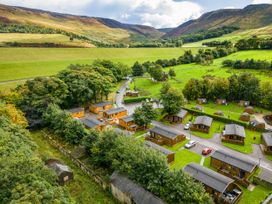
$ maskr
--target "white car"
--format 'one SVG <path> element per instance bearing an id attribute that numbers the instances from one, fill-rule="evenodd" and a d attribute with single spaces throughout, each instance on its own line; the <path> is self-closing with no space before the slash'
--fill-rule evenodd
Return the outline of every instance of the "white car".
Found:
<path id="1" fill-rule="evenodd" d="M 190 140 L 187 144 L 186 143 L 184 147 L 187 149 L 189 149 L 196 146 L 197 142 L 193 140 Z"/>
<path id="2" fill-rule="evenodd" d="M 185 123 L 184 130 L 189 130 L 191 125 L 189 124 L 191 123 L 187 123 L 186 125 Z"/>

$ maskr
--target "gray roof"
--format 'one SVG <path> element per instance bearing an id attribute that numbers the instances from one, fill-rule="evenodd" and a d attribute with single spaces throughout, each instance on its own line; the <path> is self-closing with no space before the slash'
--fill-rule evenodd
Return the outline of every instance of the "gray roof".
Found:
<path id="1" fill-rule="evenodd" d="M 233 154 L 231 154 L 221 150 L 218 150 L 214 152 L 214 153 L 211 157 L 219 160 L 225 163 L 227 163 L 238 168 L 243 170 L 247 172 L 252 172 L 257 165 L 257 163 L 251 160 L 247 159 L 243 159 Z"/>
<path id="2" fill-rule="evenodd" d="M 126 194 L 137 204 L 165 204 L 167 203 L 154 195 L 150 192 L 146 190 L 142 187 L 139 185 L 135 183 L 125 176 L 122 175 L 115 171 L 111 176 L 110 179 L 111 183 L 117 188 L 121 191 Z"/>
<path id="3" fill-rule="evenodd" d="M 89 128 L 94 128 L 100 125 L 104 124 L 105 123 L 98 121 L 100 120 L 86 118 L 82 120 L 81 120 L 83 124 Z"/>
<path id="4" fill-rule="evenodd" d="M 134 121 L 133 115 L 129 115 L 129 116 L 122 117 L 121 119 L 125 121 L 125 122 L 129 122 Z"/>
<path id="5" fill-rule="evenodd" d="M 80 108 L 73 108 L 66 111 L 69 111 L 71 113 L 75 113 L 84 111 L 84 108 L 78 107 Z"/>
<path id="6" fill-rule="evenodd" d="M 244 112 L 240 115 L 243 116 L 251 117 L 250 116 L 250 114 L 246 112 Z"/>
<path id="7" fill-rule="evenodd" d="M 183 109 L 181 109 L 178 114 L 176 114 L 178 117 L 183 118 L 187 115 L 188 111 Z"/>
<path id="8" fill-rule="evenodd" d="M 105 113 L 109 115 L 121 112 L 125 111 L 127 110 L 123 107 L 117 107 L 119 108 L 115 108 L 105 111 Z"/>
<path id="9" fill-rule="evenodd" d="M 272 133 L 263 133 L 262 136 L 264 141 L 267 146 L 272 146 Z"/>
<path id="10" fill-rule="evenodd" d="M 230 184 L 234 182 L 234 180 L 221 174 L 207 168 L 199 165 L 195 163 L 191 163 L 186 166 L 185 165 L 184 171 L 191 175 L 194 179 L 212 188 L 221 193 L 224 193 L 229 185 Z"/>
<path id="11" fill-rule="evenodd" d="M 57 162 L 58 161 L 53 161 L 55 162 L 50 163 L 48 166 L 55 171 L 57 175 L 59 175 L 63 173 L 64 172 L 71 172 L 70 168 L 67 166 Z"/>
<path id="12" fill-rule="evenodd" d="M 172 129 L 160 126 L 155 126 L 154 128 L 149 131 L 152 132 L 153 132 L 162 136 L 172 139 L 176 138 L 178 135 L 182 135 L 182 133 L 180 132 L 178 132 Z"/>
<path id="13" fill-rule="evenodd" d="M 175 153 L 161 146 L 149 141 L 145 141 L 145 143 L 146 147 L 151 148 L 152 148 L 159 151 L 165 155 L 169 155 Z"/>
<path id="14" fill-rule="evenodd" d="M 246 135 L 244 127 L 236 124 L 227 124 L 229 125 L 225 125 L 225 135 L 236 135 L 242 137 L 244 137 L 245 139 Z"/>
<path id="15" fill-rule="evenodd" d="M 112 104 L 113 103 L 109 102 L 105 101 L 107 102 L 100 102 L 92 105 L 99 107 L 103 107 L 103 106 Z"/>
<path id="16" fill-rule="evenodd" d="M 206 116 L 199 116 L 195 119 L 194 124 L 197 125 L 204 125 L 210 127 L 212 124 L 213 118 Z"/>

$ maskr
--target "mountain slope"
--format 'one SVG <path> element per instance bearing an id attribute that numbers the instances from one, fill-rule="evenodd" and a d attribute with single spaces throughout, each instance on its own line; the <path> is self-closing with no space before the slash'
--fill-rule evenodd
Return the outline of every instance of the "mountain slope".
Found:
<path id="1" fill-rule="evenodd" d="M 9 6 L 0 4 L 0 23 L 5 23 L 28 24 L 35 25 L 62 30 L 85 36 L 92 40 L 102 42 L 110 43 L 125 42 L 129 42 L 132 34 L 136 35 L 140 35 L 145 37 L 158 38 L 164 34 L 152 27 L 146 26 L 123 24 L 117 21 L 109 19 L 98 18 L 83 16 L 70 15 L 40 10 L 20 7 Z"/>
<path id="2" fill-rule="evenodd" d="M 209 12 L 204 14 L 199 18 L 195 20 L 191 20 L 185 23 L 174 29 L 165 35 L 164 36 L 165 38 L 170 37 L 176 37 L 185 34 L 196 32 L 200 30 L 207 29 L 211 29 L 218 28 L 224 26 L 231 26 L 229 25 L 239 26 L 241 30 L 244 30 L 264 27 L 272 24 L 272 5 L 268 4 L 260 4 L 258 5 L 250 5 L 242 9 L 222 9 L 215 11 Z"/>

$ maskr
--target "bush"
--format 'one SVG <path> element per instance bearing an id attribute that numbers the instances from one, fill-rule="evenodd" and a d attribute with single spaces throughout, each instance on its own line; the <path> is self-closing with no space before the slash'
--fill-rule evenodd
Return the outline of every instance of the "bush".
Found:
<path id="1" fill-rule="evenodd" d="M 147 99 L 149 99 L 150 101 L 151 98 L 147 96 L 141 96 L 143 97 L 129 98 L 125 98 L 124 101 L 125 104 L 133 103 L 145 101 Z"/>

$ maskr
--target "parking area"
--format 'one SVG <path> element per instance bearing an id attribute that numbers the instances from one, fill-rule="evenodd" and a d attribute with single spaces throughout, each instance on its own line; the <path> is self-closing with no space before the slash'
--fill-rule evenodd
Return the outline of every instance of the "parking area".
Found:
<path id="1" fill-rule="evenodd" d="M 189 149 L 191 151 L 197 154 L 202 155 L 202 153 L 203 149 L 208 148 L 209 148 L 209 147 L 199 143 L 197 143 L 196 146 L 193 147 Z M 211 150 L 213 151 L 209 154 L 207 156 L 211 155 L 215 150 Z"/>

